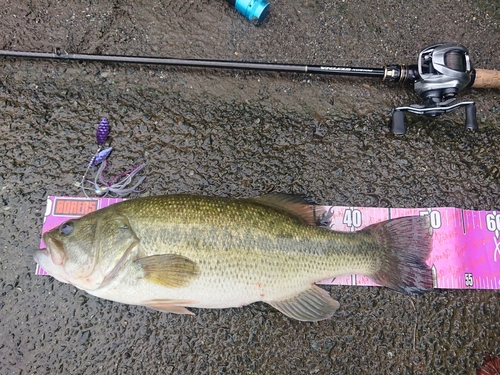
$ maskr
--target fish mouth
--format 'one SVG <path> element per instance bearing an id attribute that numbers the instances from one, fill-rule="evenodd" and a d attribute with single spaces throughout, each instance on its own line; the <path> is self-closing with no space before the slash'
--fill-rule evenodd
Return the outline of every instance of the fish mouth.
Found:
<path id="1" fill-rule="evenodd" d="M 41 262 L 43 257 L 45 257 L 49 258 L 51 256 L 46 248 L 43 249 L 38 249 L 34 252 L 33 257 L 35 261 L 39 266 Z"/>
<path id="2" fill-rule="evenodd" d="M 41 249 L 37 249 L 35 252 L 35 256 L 36 255 L 39 253 L 40 253 L 46 256 L 49 256 L 49 253 L 47 249 L 45 248 Z"/>
<path id="3" fill-rule="evenodd" d="M 49 235 L 49 233 L 45 233 L 43 236 L 43 239 L 46 245 L 47 249 L 41 249 L 41 251 L 45 250 L 44 254 L 48 256 L 55 265 L 63 265 L 65 257 L 65 253 L 64 244 L 59 240 Z"/>
<path id="4" fill-rule="evenodd" d="M 33 257 L 35 261 L 43 270 L 56 279 L 62 282 L 71 284 L 65 274 L 62 267 L 55 264 L 54 259 L 49 248 L 43 248 L 35 251 Z"/>
<path id="5" fill-rule="evenodd" d="M 43 248 L 44 249 L 39 249 L 35 251 L 33 257 L 35 261 L 43 270 L 56 279 L 62 282 L 71 284 L 64 275 L 65 272 L 61 273 L 61 268 L 56 266 L 55 265 L 51 256 L 49 249 Z"/>

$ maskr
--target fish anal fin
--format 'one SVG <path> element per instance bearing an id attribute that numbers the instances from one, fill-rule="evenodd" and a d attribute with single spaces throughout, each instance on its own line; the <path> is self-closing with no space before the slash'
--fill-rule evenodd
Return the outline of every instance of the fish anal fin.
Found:
<path id="1" fill-rule="evenodd" d="M 199 275 L 199 268 L 197 264 L 188 258 L 180 255 L 172 254 L 165 254 L 161 255 L 156 255 L 140 258 L 134 262 L 140 267 L 144 273 L 144 278 L 149 281 L 159 285 L 171 288 L 177 288 L 186 286 Z"/>
<path id="2" fill-rule="evenodd" d="M 325 217 L 328 219 L 329 212 L 322 206 L 315 205 L 313 201 L 309 200 L 303 196 L 297 195 L 292 195 L 281 193 L 270 194 L 254 198 L 252 200 L 271 207 L 282 210 L 299 217 L 306 223 L 313 226 L 324 226 Z"/>
<path id="3" fill-rule="evenodd" d="M 181 305 L 187 305 L 194 304 L 194 301 L 184 300 L 171 300 L 153 299 L 155 300 L 150 300 L 143 303 L 143 305 L 151 309 L 157 310 L 157 311 L 170 313 L 181 314 L 194 315 L 194 313 L 189 310 Z"/>
<path id="4" fill-rule="evenodd" d="M 327 291 L 313 284 L 311 288 L 306 290 L 294 297 L 284 301 L 279 301 L 267 302 L 272 306 L 287 316 L 300 321 L 318 321 L 330 318 L 340 306 L 339 302 L 331 298 Z"/>

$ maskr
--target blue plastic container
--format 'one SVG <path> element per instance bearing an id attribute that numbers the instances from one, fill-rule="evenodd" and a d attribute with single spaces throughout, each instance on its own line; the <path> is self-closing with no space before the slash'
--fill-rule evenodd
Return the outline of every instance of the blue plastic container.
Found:
<path id="1" fill-rule="evenodd" d="M 258 24 L 264 21 L 269 11 L 269 3 L 265 0 L 227 0 L 227 2 L 233 6 L 243 15 L 248 19 L 254 23 Z"/>

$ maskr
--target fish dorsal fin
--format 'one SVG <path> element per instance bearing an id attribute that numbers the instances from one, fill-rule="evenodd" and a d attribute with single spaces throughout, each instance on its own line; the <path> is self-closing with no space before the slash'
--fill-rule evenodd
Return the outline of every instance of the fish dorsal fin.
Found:
<path id="1" fill-rule="evenodd" d="M 195 278 L 199 275 L 199 268 L 197 264 L 191 260 L 180 255 L 172 254 L 165 254 L 161 255 L 155 255 L 142 258 L 135 261 L 135 264 L 139 266 L 144 273 L 143 277 L 149 281 L 159 285 L 171 288 L 176 288 L 186 286 Z"/>
<path id="2" fill-rule="evenodd" d="M 307 224 L 315 226 L 322 226 L 324 219 L 329 213 L 322 206 L 318 206 L 303 196 L 280 193 L 276 193 L 254 198 L 251 199 L 265 205 L 281 210 L 285 211 L 301 218 Z"/>
<path id="3" fill-rule="evenodd" d="M 162 312 L 166 312 L 170 313 L 181 314 L 194 315 L 194 313 L 184 307 L 183 305 L 191 305 L 196 302 L 189 300 L 179 300 L 157 299 L 153 299 L 155 300 L 150 300 L 143 303 L 143 305 L 149 308 Z"/>
<path id="4" fill-rule="evenodd" d="M 290 299 L 283 301 L 279 301 L 267 302 L 272 306 L 289 317 L 301 321 L 318 321 L 330 318 L 335 312 L 339 308 L 340 304 L 335 300 L 331 298 L 327 291 L 315 285 L 314 284 L 311 288 Z"/>

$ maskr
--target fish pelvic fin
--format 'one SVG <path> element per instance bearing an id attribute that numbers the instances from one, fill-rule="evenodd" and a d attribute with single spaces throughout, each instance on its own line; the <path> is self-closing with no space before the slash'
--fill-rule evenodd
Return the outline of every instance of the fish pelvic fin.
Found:
<path id="1" fill-rule="evenodd" d="M 304 291 L 292 298 L 282 301 L 267 302 L 272 306 L 288 317 L 302 321 L 318 321 L 330 318 L 340 306 L 339 302 L 331 298 L 327 291 L 313 284 L 311 288 Z"/>
<path id="2" fill-rule="evenodd" d="M 373 237 L 380 247 L 380 253 L 383 254 L 381 265 L 378 272 L 367 276 L 379 284 L 404 293 L 415 295 L 421 294 L 433 288 L 433 280 L 431 268 L 425 263 L 432 249 L 432 241 L 429 218 L 424 216 L 408 216 L 389 220 L 366 227 L 361 231 Z"/>
<path id="3" fill-rule="evenodd" d="M 144 306 L 157 311 L 171 313 L 179 314 L 196 315 L 182 305 L 189 305 L 194 303 L 194 301 L 182 300 L 171 300 L 155 299 L 144 302 Z"/>
<path id="4" fill-rule="evenodd" d="M 135 261 L 136 265 L 141 268 L 144 273 L 144 278 L 149 281 L 159 285 L 171 288 L 177 288 L 186 286 L 199 275 L 199 268 L 197 264 L 191 260 L 180 255 L 172 254 L 164 254 L 162 255 L 155 255 L 142 258 Z"/>

